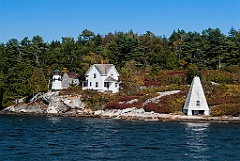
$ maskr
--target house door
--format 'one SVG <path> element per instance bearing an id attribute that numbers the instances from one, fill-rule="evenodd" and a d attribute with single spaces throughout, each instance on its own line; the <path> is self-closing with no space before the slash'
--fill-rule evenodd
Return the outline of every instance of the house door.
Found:
<path id="1" fill-rule="evenodd" d="M 104 82 L 104 87 L 109 88 L 110 84 L 109 82 Z"/>
<path id="2" fill-rule="evenodd" d="M 203 115 L 204 114 L 204 110 L 192 110 L 192 115 Z"/>
<path id="3" fill-rule="evenodd" d="M 204 115 L 204 110 L 199 110 L 199 114 L 201 115 Z"/>
<path id="4" fill-rule="evenodd" d="M 192 111 L 192 115 L 195 115 L 195 113 L 193 109 Z"/>
<path id="5" fill-rule="evenodd" d="M 192 110 L 192 115 L 198 115 L 199 114 L 199 110 Z"/>

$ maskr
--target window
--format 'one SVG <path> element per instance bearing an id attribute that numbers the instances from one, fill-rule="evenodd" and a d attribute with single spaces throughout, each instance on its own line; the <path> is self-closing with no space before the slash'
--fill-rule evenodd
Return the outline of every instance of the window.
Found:
<path id="1" fill-rule="evenodd" d="M 83 87 L 88 87 L 88 82 L 84 82 L 83 85 Z"/>
<path id="2" fill-rule="evenodd" d="M 89 86 L 93 86 L 92 85 L 91 81 Z"/>
<path id="3" fill-rule="evenodd" d="M 119 84 L 115 83 L 115 87 L 117 87 L 117 85 Z"/>
<path id="4" fill-rule="evenodd" d="M 98 87 L 98 82 L 96 82 L 95 87 Z"/>
<path id="5" fill-rule="evenodd" d="M 198 99 L 196 102 L 196 106 L 200 106 L 200 101 Z"/>
<path id="6" fill-rule="evenodd" d="M 105 87 L 109 88 L 109 82 L 104 82 L 104 87 Z"/>
<path id="7" fill-rule="evenodd" d="M 96 73 L 94 73 L 94 78 L 96 78 Z"/>
<path id="8" fill-rule="evenodd" d="M 115 75 L 111 74 L 112 77 Z"/>

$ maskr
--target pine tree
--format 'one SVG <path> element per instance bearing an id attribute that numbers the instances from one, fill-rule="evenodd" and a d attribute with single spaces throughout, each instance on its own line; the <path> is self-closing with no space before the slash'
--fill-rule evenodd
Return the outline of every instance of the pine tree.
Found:
<path id="1" fill-rule="evenodd" d="M 47 83 L 42 69 L 40 68 L 35 68 L 33 75 L 30 77 L 28 81 L 30 89 L 33 91 L 33 95 L 35 95 L 37 93 L 42 92 L 46 92 L 48 89 Z"/>

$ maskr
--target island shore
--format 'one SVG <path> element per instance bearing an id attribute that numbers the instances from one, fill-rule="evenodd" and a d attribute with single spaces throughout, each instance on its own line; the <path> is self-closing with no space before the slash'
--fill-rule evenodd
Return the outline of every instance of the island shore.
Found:
<path id="1" fill-rule="evenodd" d="M 23 115 L 36 116 L 59 117 L 87 117 L 107 119 L 130 120 L 152 121 L 173 122 L 198 122 L 229 123 L 233 123 L 240 124 L 240 117 L 222 116 L 216 117 L 200 115 L 187 116 L 180 112 L 176 113 L 165 114 L 153 112 L 154 111 L 148 112 L 143 108 L 132 107 L 121 109 L 115 109 L 95 110 L 89 109 L 81 99 L 81 95 L 69 95 L 59 96 L 58 92 L 49 92 L 42 95 L 38 95 L 28 104 L 18 100 L 19 104 L 10 106 L 0 111 L 0 115 Z M 174 91 L 159 92 L 160 96 L 148 99 L 146 102 L 150 101 L 151 102 L 158 101 L 161 97 L 179 92 L 179 90 L 172 90 Z M 132 100 L 127 102 L 130 104 L 137 100 Z"/>
<path id="2" fill-rule="evenodd" d="M 7 115 L 34 116 L 55 117 L 86 117 L 97 118 L 106 119 L 127 120 L 132 120 L 147 121 L 151 121 L 172 122 L 184 122 L 205 123 L 229 123 L 240 124 L 240 117 L 222 116 L 221 117 L 203 116 L 197 115 L 199 116 L 190 116 L 175 114 L 162 114 L 151 112 L 138 113 L 130 112 L 126 112 L 122 113 L 123 110 L 112 110 L 105 110 L 107 111 L 99 110 L 101 111 L 97 111 L 88 113 L 80 113 L 76 114 L 70 113 L 54 113 L 56 114 L 50 113 L 33 113 L 23 112 L 19 113 L 13 112 L 8 112 L 0 111 L 0 115 Z"/>

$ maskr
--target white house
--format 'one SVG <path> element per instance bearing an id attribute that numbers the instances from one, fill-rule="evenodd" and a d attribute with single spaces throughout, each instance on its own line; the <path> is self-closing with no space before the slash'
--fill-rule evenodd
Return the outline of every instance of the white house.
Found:
<path id="1" fill-rule="evenodd" d="M 187 115 L 199 115 L 197 114 L 209 115 L 209 109 L 204 93 L 200 79 L 198 76 L 195 76 L 192 81 L 191 86 L 188 93 L 186 101 L 183 108 L 183 113 L 185 113 Z"/>
<path id="2" fill-rule="evenodd" d="M 112 64 L 93 64 L 85 74 L 86 78 L 86 81 L 82 83 L 83 89 L 83 90 L 87 89 L 91 89 L 96 90 L 102 92 L 110 92 L 114 93 L 119 92 L 119 74 L 114 65 Z"/>
<path id="3" fill-rule="evenodd" d="M 62 79 L 60 73 L 60 72 L 58 69 L 54 71 L 52 79 L 52 89 L 51 87 L 52 91 L 54 91 L 61 90 L 62 88 Z"/>
<path id="4" fill-rule="evenodd" d="M 65 89 L 71 86 L 78 86 L 79 84 L 79 78 L 78 80 L 79 74 L 72 72 L 67 72 L 66 74 L 65 72 L 62 78 L 62 88 Z"/>

